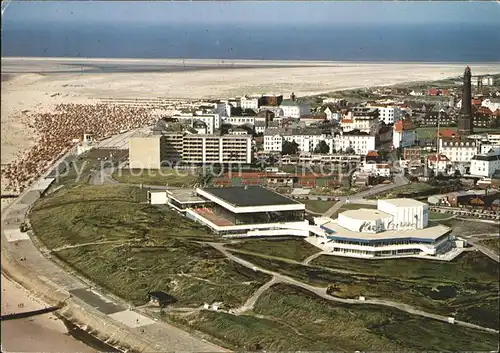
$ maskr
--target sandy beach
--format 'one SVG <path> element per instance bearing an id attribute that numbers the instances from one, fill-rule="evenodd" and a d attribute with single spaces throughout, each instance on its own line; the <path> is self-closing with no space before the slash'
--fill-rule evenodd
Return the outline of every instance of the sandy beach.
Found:
<path id="1" fill-rule="evenodd" d="M 83 353 L 96 351 L 67 334 L 67 330 L 63 322 L 55 317 L 53 314 L 44 314 L 29 318 L 3 321 L 1 327 L 1 332 L 3 352 L 79 352 Z M 33 297 L 21 287 L 8 279 L 2 273 L 1 280 L 2 289 L 1 306 L 1 315 L 40 309 L 45 307 L 45 305 Z"/>
<path id="2" fill-rule="evenodd" d="M 22 111 L 50 112 L 56 104 L 65 103 L 85 104 L 98 102 L 102 98 L 120 99 L 125 98 L 226 98 L 248 93 L 255 94 L 271 92 L 288 94 L 293 91 L 298 95 L 316 94 L 351 88 L 394 84 L 412 81 L 433 80 L 461 75 L 465 64 L 377 63 L 303 62 L 304 61 L 204 60 L 74 59 L 42 58 L 2 58 L 2 90 L 1 114 L 2 164 L 9 163 L 16 159 L 36 142 L 36 131 L 27 127 L 27 122 L 22 117 Z M 500 64 L 473 64 L 473 74 L 482 74 L 500 72 Z"/>

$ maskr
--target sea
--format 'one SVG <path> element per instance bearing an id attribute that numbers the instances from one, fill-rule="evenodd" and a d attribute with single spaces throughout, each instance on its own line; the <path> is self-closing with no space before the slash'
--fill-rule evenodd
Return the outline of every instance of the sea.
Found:
<path id="1" fill-rule="evenodd" d="M 308 25 L 275 25 L 270 17 L 269 23 L 264 25 L 246 24 L 177 24 L 153 25 L 124 23 L 111 25 L 86 23 L 25 23 L 17 21 L 5 21 L 2 25 L 2 57 L 14 56 L 29 57 L 123 58 L 225 59 L 283 60 L 382 62 L 442 62 L 451 63 L 500 62 L 500 23 L 487 25 L 478 23 L 456 24 L 451 23 L 412 25 L 399 24 L 383 25 L 379 24 L 363 25 L 328 24 Z"/>

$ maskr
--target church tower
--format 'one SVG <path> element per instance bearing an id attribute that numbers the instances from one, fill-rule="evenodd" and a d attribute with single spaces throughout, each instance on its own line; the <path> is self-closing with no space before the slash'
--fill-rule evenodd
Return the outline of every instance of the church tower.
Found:
<path id="1" fill-rule="evenodd" d="M 467 66 L 464 73 L 463 82 L 462 105 L 461 110 L 459 114 L 458 121 L 458 131 L 460 135 L 469 135 L 473 133 L 473 126 L 472 107 L 471 84 L 471 71 L 469 66 Z"/>

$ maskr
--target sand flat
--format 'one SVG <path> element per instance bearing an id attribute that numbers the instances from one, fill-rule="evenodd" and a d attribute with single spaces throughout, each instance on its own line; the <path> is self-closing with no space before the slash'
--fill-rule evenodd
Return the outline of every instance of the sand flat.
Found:
<path id="1" fill-rule="evenodd" d="M 94 352 L 96 351 L 81 342 L 68 335 L 64 323 L 52 314 L 44 314 L 29 318 L 10 320 L 2 322 L 1 329 L 2 347 L 7 352 Z M 32 296 L 23 288 L 16 283 L 8 279 L 2 273 L 1 280 L 2 287 L 1 308 L 2 315 L 41 309 L 47 306 L 43 303 Z"/>
<path id="2" fill-rule="evenodd" d="M 1 113 L 2 163 L 9 163 L 36 143 L 37 136 L 35 130 L 26 128 L 27 122 L 20 119 L 20 111 L 27 110 L 41 112 L 49 111 L 58 103 L 95 103 L 104 98 L 181 98 L 185 99 L 204 98 L 226 98 L 245 94 L 276 93 L 304 95 L 325 93 L 343 89 L 395 84 L 412 81 L 434 80 L 461 75 L 466 64 L 424 63 L 368 63 L 236 60 L 195 60 L 167 59 L 160 60 L 138 59 L 76 59 L 54 58 L 2 58 L 2 75 L 9 75 L 2 83 L 2 100 Z M 500 72 L 500 63 L 476 63 L 471 66 L 474 75 Z M 190 67 L 185 72 L 178 67 Z"/>

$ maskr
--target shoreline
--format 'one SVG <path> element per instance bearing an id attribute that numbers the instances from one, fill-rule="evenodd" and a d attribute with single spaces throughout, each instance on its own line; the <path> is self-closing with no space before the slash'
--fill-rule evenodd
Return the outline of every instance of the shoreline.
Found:
<path id="1" fill-rule="evenodd" d="M 437 61 L 433 62 L 427 61 L 396 61 L 374 60 L 362 60 L 356 61 L 348 60 L 296 60 L 292 59 L 288 60 L 282 59 L 236 59 L 214 58 L 132 58 L 110 57 L 95 57 L 91 58 L 71 57 L 48 57 L 27 56 L 23 57 L 15 56 L 2 56 L 0 60 L 31 61 L 40 61 L 55 62 L 59 61 L 74 62 L 84 62 L 95 63 L 104 62 L 141 63 L 152 62 L 167 64 L 208 64 L 212 65 L 225 64 L 246 64 L 267 65 L 271 64 L 276 65 L 282 64 L 287 65 L 297 65 L 318 66 L 325 65 L 332 66 L 342 64 L 360 64 L 365 65 L 374 64 L 381 65 L 385 64 L 390 65 L 406 64 L 411 65 L 484 65 L 497 65 L 500 63 L 493 61 L 475 61 L 471 62 L 463 61 Z"/>

